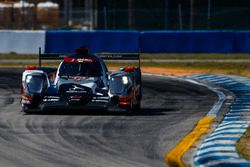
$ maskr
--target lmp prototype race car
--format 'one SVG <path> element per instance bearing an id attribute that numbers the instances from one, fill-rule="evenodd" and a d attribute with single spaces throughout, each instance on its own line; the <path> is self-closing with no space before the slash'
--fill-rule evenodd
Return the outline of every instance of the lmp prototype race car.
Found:
<path id="1" fill-rule="evenodd" d="M 141 72 L 140 67 L 128 66 L 120 69 L 120 70 L 109 73 L 103 59 L 121 59 L 125 60 L 130 59 L 135 59 L 139 60 L 139 54 L 129 55 L 115 55 L 109 54 L 93 55 L 88 53 L 88 49 L 84 48 L 78 48 L 74 54 L 63 56 L 60 54 L 43 54 L 39 53 L 39 67 L 33 66 L 27 66 L 22 76 L 21 99 L 22 111 L 29 113 L 33 113 L 43 111 L 65 110 L 69 111 L 80 110 L 98 110 L 131 112 L 140 111 L 140 105 L 142 96 L 141 93 Z M 41 67 L 41 59 L 63 59 L 58 68 Z"/>

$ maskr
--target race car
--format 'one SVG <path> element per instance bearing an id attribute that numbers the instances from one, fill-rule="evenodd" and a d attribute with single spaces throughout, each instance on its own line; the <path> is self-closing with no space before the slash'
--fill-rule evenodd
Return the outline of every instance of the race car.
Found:
<path id="1" fill-rule="evenodd" d="M 26 113 L 32 113 L 44 111 L 64 110 L 71 111 L 78 110 L 82 111 L 91 110 L 99 110 L 123 112 L 129 112 L 140 111 L 140 105 L 142 96 L 141 89 L 141 72 L 140 67 L 129 66 L 121 68 L 118 71 L 110 72 L 109 73 L 103 59 L 138 59 L 139 55 L 131 55 L 101 54 L 99 55 L 89 54 L 88 49 L 84 48 L 80 48 L 73 54 L 61 56 L 64 54 L 41 54 L 39 51 L 39 67 L 33 66 L 27 66 L 22 76 L 21 99 L 22 111 Z M 41 67 L 41 59 L 63 59 L 58 68 L 46 67 Z"/>

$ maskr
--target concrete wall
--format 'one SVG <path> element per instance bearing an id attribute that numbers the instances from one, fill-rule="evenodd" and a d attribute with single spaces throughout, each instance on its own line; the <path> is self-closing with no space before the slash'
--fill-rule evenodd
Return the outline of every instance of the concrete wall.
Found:
<path id="1" fill-rule="evenodd" d="M 27 54 L 37 54 L 38 52 L 38 48 L 41 47 L 42 47 L 42 51 L 44 52 L 45 46 L 45 31 L 15 31 L 3 30 L 1 31 L 0 32 L 0 53 L 8 53 Z"/>

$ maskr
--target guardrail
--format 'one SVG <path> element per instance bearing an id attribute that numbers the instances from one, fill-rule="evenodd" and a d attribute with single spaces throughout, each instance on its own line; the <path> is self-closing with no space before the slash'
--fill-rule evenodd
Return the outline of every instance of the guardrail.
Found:
<path id="1" fill-rule="evenodd" d="M 88 47 L 91 52 L 94 53 L 106 52 L 113 53 L 139 53 L 139 31 L 46 31 L 46 42 L 45 49 L 46 53 L 69 53 L 82 46 Z"/>
<path id="2" fill-rule="evenodd" d="M 99 31 L 24 31 L 14 31 L 4 30 L 0 32 L 0 53 L 20 53 L 33 54 L 38 53 L 38 48 L 42 46 L 42 52 L 51 53 L 70 53 L 76 48 L 83 46 L 88 47 L 92 53 L 106 52 L 113 53 L 139 53 L 137 52 L 146 53 L 226 53 L 250 53 L 250 31 L 141 31 L 105 31 L 107 30 Z"/>
<path id="3" fill-rule="evenodd" d="M 44 52 L 45 47 L 45 31 L 17 31 L 1 30 L 0 33 L 0 53 L 8 53 L 27 54 L 37 54 L 38 52 L 38 48 L 41 47 L 42 47 L 42 52 Z"/>
<path id="4" fill-rule="evenodd" d="M 233 51 L 234 35 L 234 31 L 148 31 L 144 32 L 141 32 L 140 37 L 140 43 L 141 51 L 145 53 L 232 53 Z"/>

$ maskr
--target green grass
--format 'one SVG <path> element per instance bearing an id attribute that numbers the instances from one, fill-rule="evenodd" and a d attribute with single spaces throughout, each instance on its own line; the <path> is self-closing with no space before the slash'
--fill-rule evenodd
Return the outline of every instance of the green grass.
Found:
<path id="1" fill-rule="evenodd" d="M 32 55 L 18 54 L 0 54 L 0 60 L 3 59 L 9 60 L 14 59 L 38 59 L 38 55 Z"/>
<path id="2" fill-rule="evenodd" d="M 200 69 L 219 69 L 223 70 L 223 69 L 242 70 L 249 70 L 250 72 L 250 63 L 248 62 L 242 63 L 220 62 L 158 62 L 142 62 L 141 65 L 143 67 L 147 67 L 151 66 L 151 67 L 170 68 L 175 68 Z M 118 66 L 135 65 L 139 65 L 136 63 L 114 63 L 108 62 L 105 64 L 112 66 Z"/>
<path id="3" fill-rule="evenodd" d="M 189 63 L 181 62 L 175 63 L 177 62 L 171 63 L 167 63 L 147 62 L 142 62 L 141 65 L 142 68 L 153 67 L 165 69 L 177 69 L 194 70 L 201 71 L 205 73 L 218 73 L 232 74 L 237 75 L 250 76 L 250 64 L 249 62 L 241 63 L 235 63 L 215 62 L 197 62 Z M 0 67 L 23 67 L 27 65 L 36 65 L 38 64 L 26 63 L 7 63 L 1 64 L 0 62 Z M 122 63 L 108 62 L 106 63 L 108 67 L 123 67 L 129 65 L 136 66 L 139 64 L 135 63 Z M 60 63 L 49 62 L 51 63 L 43 63 L 43 66 L 53 66 L 57 67 Z"/>
<path id="4" fill-rule="evenodd" d="M 16 68 L 22 67 L 20 68 L 31 65 L 38 66 L 38 63 L 34 64 L 35 63 L 24 63 L 20 62 L 22 63 L 0 63 L 0 67 L 2 68 L 9 67 L 18 67 Z M 45 63 L 41 65 L 43 66 L 50 67 L 51 66 L 56 67 L 60 64 L 59 63 L 55 63 L 54 62 L 50 63 Z"/>
<path id="5" fill-rule="evenodd" d="M 239 154 L 240 155 L 245 158 L 245 159 L 250 160 L 250 128 L 249 126 L 246 132 L 240 139 L 237 143 L 236 145 L 236 149 Z"/>
<path id="6" fill-rule="evenodd" d="M 250 63 L 248 62 L 241 63 L 227 62 L 163 62 L 159 63 L 155 62 L 142 62 L 141 65 L 143 69 L 150 67 L 162 68 L 164 70 L 168 70 L 173 69 L 180 70 L 195 71 L 203 73 L 219 73 L 239 75 L 246 76 L 250 77 Z M 230 55 L 216 54 L 169 54 L 155 54 L 151 55 L 147 54 L 142 54 L 142 58 L 148 59 L 153 57 L 163 59 L 161 58 L 178 59 L 216 59 L 250 59 L 250 55 L 244 54 L 234 54 Z M 36 60 L 34 64 L 30 63 L 26 63 L 22 61 L 18 62 L 9 62 L 1 63 L 1 59 L 9 60 L 12 59 L 16 60 L 17 59 L 33 59 L 37 59 L 37 55 L 25 55 L 9 54 L 11 55 L 0 54 L 0 67 L 23 67 L 27 65 L 37 65 Z M 127 63 L 111 62 L 107 62 L 107 67 L 122 67 L 128 65 L 139 65 L 136 63 Z M 53 62 L 47 62 L 42 65 L 49 66 L 58 66 L 59 63 Z"/>
<path id="7" fill-rule="evenodd" d="M 194 53 L 196 54 L 141 54 L 141 58 L 144 59 L 153 59 L 151 58 L 158 59 L 181 59 L 179 60 L 188 59 L 207 59 L 205 60 L 214 59 L 250 59 L 250 54 L 200 54 Z"/>
<path id="8" fill-rule="evenodd" d="M 183 63 L 184 62 L 176 63 L 163 63 L 149 62 L 147 63 L 142 63 L 141 66 L 146 68 L 149 67 L 155 67 L 165 69 L 178 69 L 190 71 L 199 71 L 203 73 L 218 73 L 229 74 L 246 76 L 250 76 L 250 63 L 246 62 L 247 63 L 234 63 L 214 62 L 203 62 Z M 124 66 L 128 64 L 122 63 L 107 63 L 108 66 Z M 131 65 L 135 65 L 137 64 L 133 64 Z"/>

